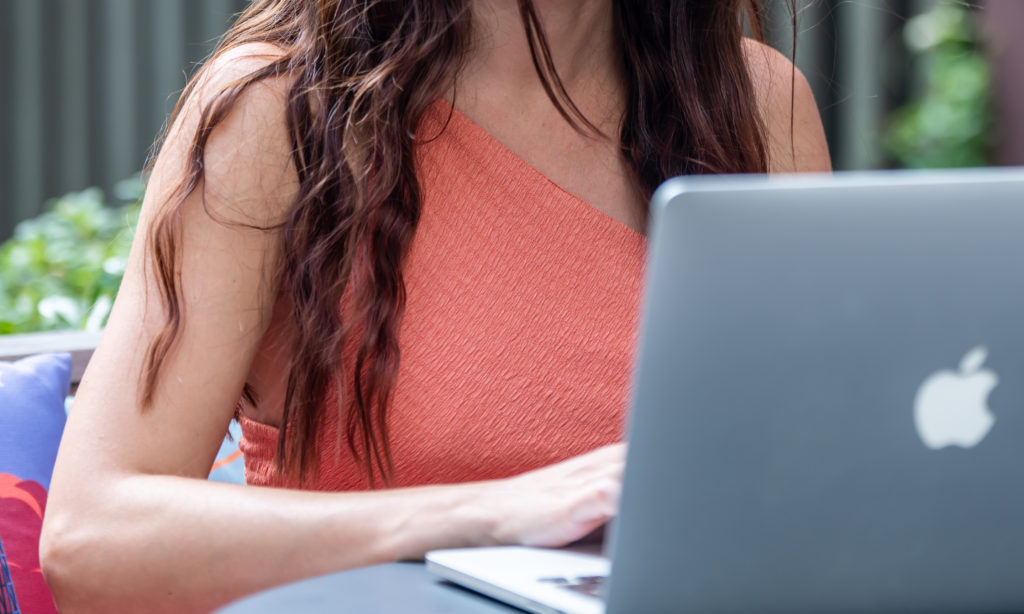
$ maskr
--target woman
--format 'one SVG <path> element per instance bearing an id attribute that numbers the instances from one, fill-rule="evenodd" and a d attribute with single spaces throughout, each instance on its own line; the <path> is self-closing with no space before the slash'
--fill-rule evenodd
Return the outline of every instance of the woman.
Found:
<path id="1" fill-rule="evenodd" d="M 642 264 L 646 199 L 662 179 L 681 173 L 827 170 L 829 162 L 819 119 L 807 84 L 784 58 L 742 35 L 742 14 L 758 19 L 757 3 L 735 0 L 616 2 L 609 0 L 465 0 L 459 1 L 255 0 L 186 90 L 151 173 L 137 244 L 110 322 L 78 393 L 55 471 L 41 549 L 45 573 L 62 611 L 205 610 L 263 588 L 324 572 L 417 556 L 432 548 L 504 543 L 560 545 L 586 535 L 614 514 L 622 463 L 621 433 Z M 249 482 L 282 488 L 243 488 L 204 481 L 230 418 L 241 419 Z"/>

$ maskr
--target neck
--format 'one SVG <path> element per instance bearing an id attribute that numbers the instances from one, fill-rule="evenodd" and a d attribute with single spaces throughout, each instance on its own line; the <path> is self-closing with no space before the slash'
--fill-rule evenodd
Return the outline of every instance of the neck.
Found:
<path id="1" fill-rule="evenodd" d="M 558 77 L 576 104 L 589 115 L 588 111 L 602 114 L 609 110 L 588 102 L 589 98 L 615 100 L 618 96 L 609 96 L 619 82 L 619 66 L 614 41 L 611 0 L 533 0 Z M 533 62 L 517 0 L 471 0 L 473 13 L 473 43 L 460 77 L 460 96 L 465 95 L 471 100 L 475 97 L 485 95 L 515 100 L 519 107 L 551 106 Z"/>

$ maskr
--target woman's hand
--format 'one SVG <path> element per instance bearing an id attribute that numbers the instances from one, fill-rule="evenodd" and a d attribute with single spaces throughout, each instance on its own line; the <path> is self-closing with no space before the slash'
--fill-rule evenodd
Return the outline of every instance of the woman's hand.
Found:
<path id="1" fill-rule="evenodd" d="M 561 546 L 580 539 L 600 527 L 617 514 L 626 449 L 626 444 L 614 444 L 571 459 L 508 479 L 485 483 L 480 502 L 489 516 L 494 519 L 491 539 L 498 544 L 518 544 L 530 546 Z"/>

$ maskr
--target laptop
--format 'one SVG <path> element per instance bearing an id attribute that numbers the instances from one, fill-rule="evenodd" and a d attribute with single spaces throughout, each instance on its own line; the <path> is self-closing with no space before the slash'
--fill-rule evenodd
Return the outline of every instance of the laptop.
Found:
<path id="1" fill-rule="evenodd" d="M 642 328 L 635 370 L 621 508 L 603 553 L 519 548 L 440 551 L 427 554 L 427 568 L 454 582 L 534 612 L 613 614 L 653 612 L 1024 612 L 1024 169 L 968 171 L 862 173 L 816 176 L 674 178 L 653 196 Z"/>

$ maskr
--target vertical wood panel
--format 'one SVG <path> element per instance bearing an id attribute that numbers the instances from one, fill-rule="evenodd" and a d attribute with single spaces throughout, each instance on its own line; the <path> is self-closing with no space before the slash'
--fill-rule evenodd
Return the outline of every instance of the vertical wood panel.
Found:
<path id="1" fill-rule="evenodd" d="M 89 94 L 89 65 L 90 57 L 88 41 L 86 2 L 64 2 L 60 12 L 59 39 L 60 66 L 56 72 L 60 107 L 57 125 L 60 130 L 55 144 L 58 151 L 59 171 L 59 186 L 86 186 L 89 180 L 88 122 L 93 110 Z"/>
<path id="2" fill-rule="evenodd" d="M 840 144 L 837 153 L 837 166 L 848 169 L 864 169 L 877 167 L 883 160 L 878 145 L 884 113 L 883 101 L 885 96 L 882 49 L 887 28 L 886 20 L 891 14 L 886 0 L 861 0 L 857 2 L 845 3 L 837 8 L 840 25 L 840 47 L 846 51 L 840 59 L 842 78 L 841 89 L 845 110 L 844 119 L 837 127 L 836 139 Z"/>
<path id="3" fill-rule="evenodd" d="M 106 68 L 103 59 L 103 40 L 107 35 L 106 16 L 98 0 L 90 0 L 86 23 L 84 27 L 88 41 L 88 89 L 84 94 L 89 106 L 89 117 L 86 129 L 89 154 L 87 162 L 89 180 L 88 184 L 105 186 L 108 178 L 105 172 L 107 151 L 105 122 L 103 118 L 103 110 L 106 103 L 106 84 L 105 80 Z M 80 189 L 87 186 L 52 186 L 52 195 L 58 195 L 68 191 Z"/>
<path id="4" fill-rule="evenodd" d="M 57 182 L 60 172 L 60 164 L 57 153 L 51 150 L 46 144 L 54 143 L 61 134 L 59 122 L 61 90 L 59 80 L 47 76 L 57 74 L 61 61 L 59 50 L 61 45 L 53 43 L 54 33 L 58 32 L 62 13 L 59 9 L 64 0 L 36 0 L 42 11 L 40 20 L 41 34 L 39 44 L 41 75 L 41 102 L 39 110 L 42 119 L 41 123 L 40 152 L 42 159 L 39 178 L 42 187 Z M 43 189 L 43 197 L 49 197 Z"/>
<path id="5" fill-rule="evenodd" d="M 42 111 L 43 103 L 43 51 L 42 4 L 33 0 L 16 0 L 13 7 L 14 43 L 13 70 L 16 95 L 14 101 L 13 152 L 13 189 L 11 209 L 17 216 L 24 217 L 31 214 L 43 200 L 42 171 L 43 164 L 42 137 L 44 132 Z"/>
<path id="6" fill-rule="evenodd" d="M 0 0 L 0 242 L 9 236 L 17 222 L 42 212 L 46 199 L 94 185 L 107 189 L 143 168 L 148 152 L 194 65 L 210 52 L 212 44 L 228 26 L 232 15 L 243 8 L 249 0 Z"/>
<path id="7" fill-rule="evenodd" d="M 162 124 L 165 116 L 171 112 L 178 94 L 186 82 L 187 68 L 184 64 L 186 31 L 185 24 L 185 12 L 180 3 L 162 2 L 153 5 L 152 20 L 150 25 L 153 29 L 151 38 L 154 55 L 153 59 L 152 110 L 157 116 L 151 124 Z M 178 63 L 167 62 L 164 58 L 178 58 Z"/>
<path id="8" fill-rule="evenodd" d="M 7 229 L 13 226 L 17 219 L 13 207 L 13 167 L 14 135 L 14 94 L 15 84 L 13 70 L 13 62 L 2 61 L 2 58 L 14 58 L 13 37 L 13 20 L 9 9 L 4 19 L 0 19 L 0 84 L 6 84 L 0 88 L 0 241 L 6 236 Z"/>
<path id="9" fill-rule="evenodd" d="M 136 121 L 138 88 L 136 79 L 137 53 L 135 37 L 135 22 L 136 0 L 104 0 L 105 26 L 103 65 L 106 71 L 104 82 L 103 124 L 109 140 L 104 170 L 106 177 L 128 177 L 140 167 L 140 153 L 137 148 Z"/>
<path id="10" fill-rule="evenodd" d="M 1024 23 L 1024 2 L 1003 0 L 989 0 L 984 4 L 989 13 L 988 26 L 993 33 L 992 53 L 995 60 L 995 77 L 996 111 L 1000 128 L 999 141 L 996 145 L 997 163 L 1004 165 L 1024 165 L 1024 42 L 1020 30 Z"/>

